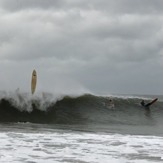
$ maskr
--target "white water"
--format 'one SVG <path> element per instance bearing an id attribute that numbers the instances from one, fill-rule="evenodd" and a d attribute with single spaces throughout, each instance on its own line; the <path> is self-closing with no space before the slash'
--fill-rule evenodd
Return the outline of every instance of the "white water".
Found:
<path id="1" fill-rule="evenodd" d="M 116 163 L 138 163 L 148 163 L 163 162 L 163 137 L 153 136 L 127 135 L 116 134 L 94 133 L 78 132 L 62 130 L 54 130 L 50 131 L 40 131 L 39 133 L 33 132 L 28 133 L 22 132 L 1 132 L 0 135 L 1 144 L 0 147 L 0 162 L 3 162 L 10 163 L 8 162 L 17 163 L 27 162 L 46 163 L 62 162 L 67 163 L 71 162 L 104 163 L 109 163 L 107 162 Z"/>

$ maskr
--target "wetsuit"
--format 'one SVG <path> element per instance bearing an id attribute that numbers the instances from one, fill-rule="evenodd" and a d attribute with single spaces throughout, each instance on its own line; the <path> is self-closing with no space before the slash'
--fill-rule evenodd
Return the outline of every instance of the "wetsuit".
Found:
<path id="1" fill-rule="evenodd" d="M 151 102 L 146 104 L 145 103 L 143 99 L 141 102 L 141 104 L 145 109 L 149 109 L 149 107 L 151 104 Z"/>

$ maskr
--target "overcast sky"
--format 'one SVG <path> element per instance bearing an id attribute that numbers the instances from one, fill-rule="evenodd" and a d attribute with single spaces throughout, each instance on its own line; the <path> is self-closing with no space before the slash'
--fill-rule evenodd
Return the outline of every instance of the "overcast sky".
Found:
<path id="1" fill-rule="evenodd" d="M 0 0 L 0 90 L 16 90 L 18 87 L 21 90 L 30 91 L 31 76 L 33 69 L 37 69 L 38 79 L 37 91 L 69 93 L 85 93 L 90 92 L 96 94 L 163 94 L 163 0 Z"/>

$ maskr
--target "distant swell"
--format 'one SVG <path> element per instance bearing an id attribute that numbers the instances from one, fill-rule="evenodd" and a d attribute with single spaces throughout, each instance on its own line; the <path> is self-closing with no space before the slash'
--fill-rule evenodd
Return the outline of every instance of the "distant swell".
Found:
<path id="1" fill-rule="evenodd" d="M 66 96 L 57 100 L 48 100 L 48 97 L 40 98 L 28 98 L 25 96 L 20 94 L 11 97 L 5 96 L 1 97 L 0 102 L 0 122 L 29 122 L 36 123 L 59 124 L 105 124 L 107 125 L 112 124 L 143 125 L 152 125 L 161 121 L 162 121 L 163 111 L 162 107 L 161 107 L 163 103 L 160 101 L 153 105 L 150 112 L 143 109 L 139 105 L 141 98 L 129 98 L 111 97 L 114 101 L 115 105 L 115 110 L 108 109 L 107 106 L 109 99 L 108 97 L 104 97 L 91 95 L 84 95 L 77 97 L 72 97 Z"/>

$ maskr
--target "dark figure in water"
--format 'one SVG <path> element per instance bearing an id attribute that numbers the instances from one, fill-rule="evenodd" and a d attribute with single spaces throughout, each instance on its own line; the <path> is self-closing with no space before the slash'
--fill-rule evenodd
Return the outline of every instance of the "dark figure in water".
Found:
<path id="1" fill-rule="evenodd" d="M 145 104 L 144 100 L 143 99 L 141 102 L 141 104 L 145 109 L 149 109 L 149 106 L 152 104 L 150 103 Z"/>

